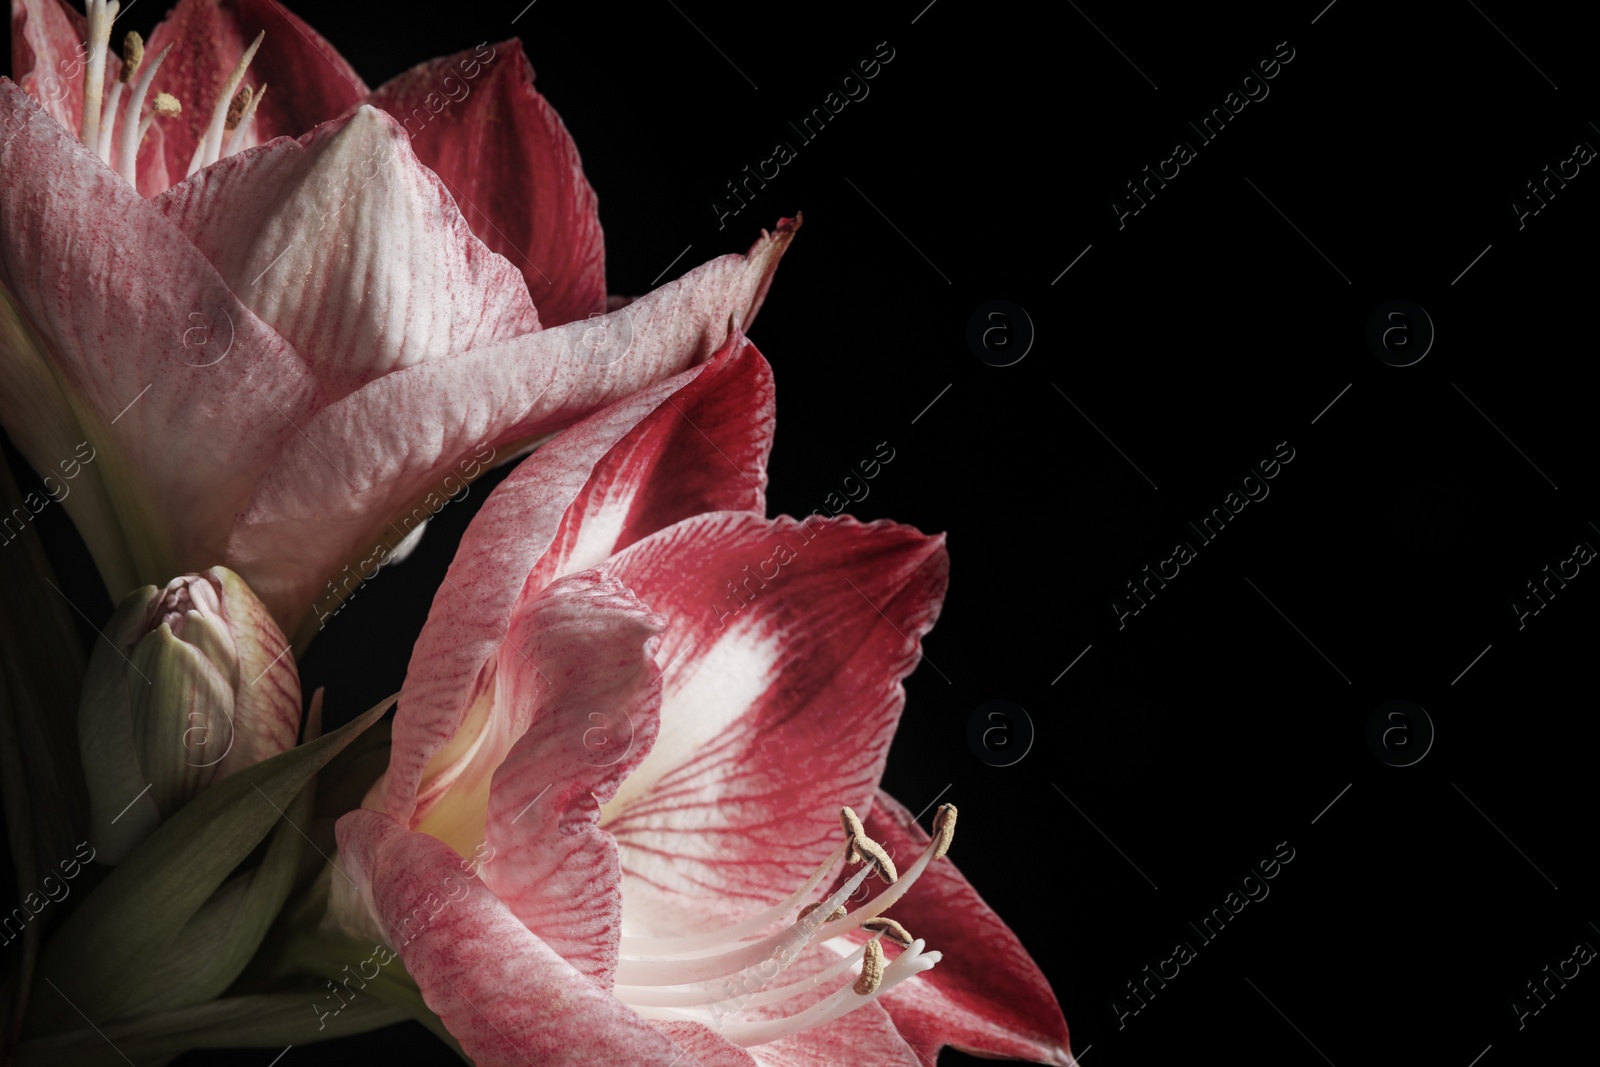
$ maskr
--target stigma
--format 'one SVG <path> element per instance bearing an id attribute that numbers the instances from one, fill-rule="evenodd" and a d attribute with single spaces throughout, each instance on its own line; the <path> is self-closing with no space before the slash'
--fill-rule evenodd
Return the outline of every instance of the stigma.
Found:
<path id="1" fill-rule="evenodd" d="M 900 983 L 930 970 L 942 957 L 883 912 L 909 892 L 928 866 L 948 853 L 957 815 L 954 805 L 942 805 L 934 817 L 932 840 L 904 873 L 898 872 L 886 849 L 868 837 L 862 823 L 849 806 L 840 809 L 844 839 L 787 899 L 720 930 L 674 938 L 622 938 L 614 995 L 648 1019 L 697 1021 L 709 1025 L 732 1043 L 749 1048 L 828 1023 L 874 1001 Z M 812 900 L 820 886 L 841 863 L 860 865 L 832 894 Z M 852 911 L 844 905 L 874 874 L 885 887 L 874 897 Z M 816 962 L 801 979 L 786 977 L 784 971 L 807 954 Z M 791 1014 L 750 1010 L 795 1002 Z"/>

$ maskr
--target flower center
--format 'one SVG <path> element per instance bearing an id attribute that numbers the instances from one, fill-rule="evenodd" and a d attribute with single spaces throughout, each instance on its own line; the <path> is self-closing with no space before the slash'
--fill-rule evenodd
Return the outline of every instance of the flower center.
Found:
<path id="1" fill-rule="evenodd" d="M 145 103 L 152 81 L 172 48 L 170 44 L 148 66 L 144 62 L 144 41 L 137 32 L 129 32 L 124 39 L 121 73 L 107 91 L 105 81 L 111 31 L 121 5 L 118 0 L 85 0 L 88 35 L 80 141 L 137 188 L 137 153 L 153 121 L 180 115 L 182 103 L 168 93 L 156 92 L 147 113 Z M 247 48 L 214 103 L 210 124 L 196 147 L 186 177 L 243 147 L 244 138 L 267 86 L 239 88 L 247 68 L 265 35 L 263 30 Z M 224 132 L 232 132 L 224 146 Z M 126 105 L 122 98 L 128 85 Z"/>
<path id="2" fill-rule="evenodd" d="M 846 838 L 799 888 L 785 900 L 722 930 L 675 938 L 622 938 L 614 995 L 647 1018 L 697 1021 L 707 1024 L 735 1044 L 746 1047 L 769 1042 L 831 1021 L 871 1002 L 901 982 L 932 968 L 942 957 L 882 913 L 902 898 L 931 863 L 946 855 L 953 835 L 957 809 L 945 804 L 936 812 L 930 844 L 902 876 L 884 850 L 869 838 L 849 807 L 840 810 Z M 778 976 L 810 949 L 840 955 L 833 963 L 796 981 L 780 982 Z M 745 1010 L 778 1004 L 831 988 L 821 999 L 789 1015 L 749 1018 Z M 805 903 L 841 861 L 863 865 L 832 894 L 814 903 Z M 888 885 L 883 892 L 851 912 L 842 905 L 873 872 Z M 872 936 L 858 946 L 844 938 L 860 928 Z M 900 948 L 894 960 L 886 959 L 885 941 Z M 776 933 L 762 933 L 781 923 Z"/>

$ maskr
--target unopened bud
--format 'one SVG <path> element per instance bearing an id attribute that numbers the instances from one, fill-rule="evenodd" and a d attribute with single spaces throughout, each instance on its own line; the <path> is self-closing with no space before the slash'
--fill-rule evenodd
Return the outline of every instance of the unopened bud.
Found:
<path id="1" fill-rule="evenodd" d="M 231 774 L 296 745 L 300 721 L 300 686 L 294 662 L 282 633 L 244 581 L 228 569 L 218 567 L 172 580 L 163 590 L 149 585 L 129 595 L 121 604 L 91 658 L 79 710 L 80 745 L 91 799 L 91 838 L 104 862 L 116 863 L 162 822 L 203 790 Z"/>

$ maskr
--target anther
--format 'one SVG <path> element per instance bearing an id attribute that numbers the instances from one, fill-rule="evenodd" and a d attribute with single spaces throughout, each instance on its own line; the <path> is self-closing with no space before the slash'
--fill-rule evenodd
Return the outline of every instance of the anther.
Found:
<path id="1" fill-rule="evenodd" d="M 843 806 L 841 810 L 841 822 L 850 844 L 850 852 L 848 858 L 848 862 L 853 864 L 861 862 L 862 856 L 856 845 L 857 840 L 866 838 L 864 827 L 859 818 L 849 806 Z"/>
<path id="2" fill-rule="evenodd" d="M 174 96 L 165 92 L 158 92 L 153 103 L 153 113 L 162 117 L 175 117 L 181 114 L 181 102 Z"/>
<path id="3" fill-rule="evenodd" d="M 134 31 L 130 31 L 125 37 L 123 48 L 123 64 L 119 77 L 121 83 L 130 83 L 137 73 L 143 59 L 144 51 L 144 43 L 141 35 Z"/>
<path id="4" fill-rule="evenodd" d="M 883 848 L 866 835 L 864 827 L 856 813 L 848 806 L 842 806 L 841 811 L 841 823 L 847 835 L 849 847 L 849 862 L 856 863 L 866 858 L 871 860 L 880 878 L 888 884 L 894 883 L 898 876 L 893 860 Z"/>
<path id="5" fill-rule="evenodd" d="M 823 902 L 819 901 L 810 904 L 801 909 L 797 917 L 797 921 L 803 920 L 809 915 L 822 906 Z M 847 915 L 847 910 L 840 904 L 829 917 L 827 921 L 832 921 L 843 918 Z"/>
<path id="6" fill-rule="evenodd" d="M 262 83 L 259 89 L 255 91 L 246 104 L 235 128 L 226 143 L 222 152 L 222 157 L 230 156 L 240 149 L 249 130 L 251 122 L 268 89 L 267 83 Z"/>
<path id="7" fill-rule="evenodd" d="M 230 103 L 225 118 L 224 127 L 225 131 L 232 131 L 237 128 L 243 115 L 251 102 L 254 92 L 251 86 L 245 85 L 235 94 Z"/>
<path id="8" fill-rule="evenodd" d="M 957 810 L 954 805 L 944 804 L 937 810 L 933 824 L 933 837 L 936 843 L 933 859 L 943 858 L 947 854 L 953 839 L 957 815 Z"/>
<path id="9" fill-rule="evenodd" d="M 869 996 L 877 990 L 883 978 L 884 962 L 884 953 L 878 942 L 874 940 L 866 943 L 861 974 L 852 987 L 855 993 L 861 996 Z"/>
<path id="10" fill-rule="evenodd" d="M 908 947 L 912 944 L 913 939 L 907 930 L 895 920 L 884 916 L 880 916 L 865 920 L 860 928 L 870 933 L 881 933 L 884 938 L 901 947 Z"/>

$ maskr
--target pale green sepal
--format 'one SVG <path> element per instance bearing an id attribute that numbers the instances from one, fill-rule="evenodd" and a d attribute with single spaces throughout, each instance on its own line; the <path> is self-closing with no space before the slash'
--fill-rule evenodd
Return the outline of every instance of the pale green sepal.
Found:
<path id="1" fill-rule="evenodd" d="M 311 777 L 386 711 L 394 698 L 389 697 L 338 730 L 238 772 L 192 800 L 158 828 L 77 909 L 46 946 L 39 968 L 40 977 L 52 979 L 85 1015 L 96 1020 L 115 1019 L 148 996 L 144 969 L 176 941 L 184 926 L 275 825 Z M 60 998 L 36 998 L 25 1031 L 29 1037 L 74 1029 L 81 1016 Z"/>
<path id="2" fill-rule="evenodd" d="M 304 788 L 273 833 L 272 840 L 260 865 L 250 872 L 230 878 L 185 926 L 163 954 L 148 967 L 145 986 L 152 995 L 129 1010 L 140 1015 L 185 1007 L 209 1001 L 224 993 L 245 969 L 289 896 L 305 841 L 297 829 L 309 823 L 317 785 L 315 779 Z"/>

